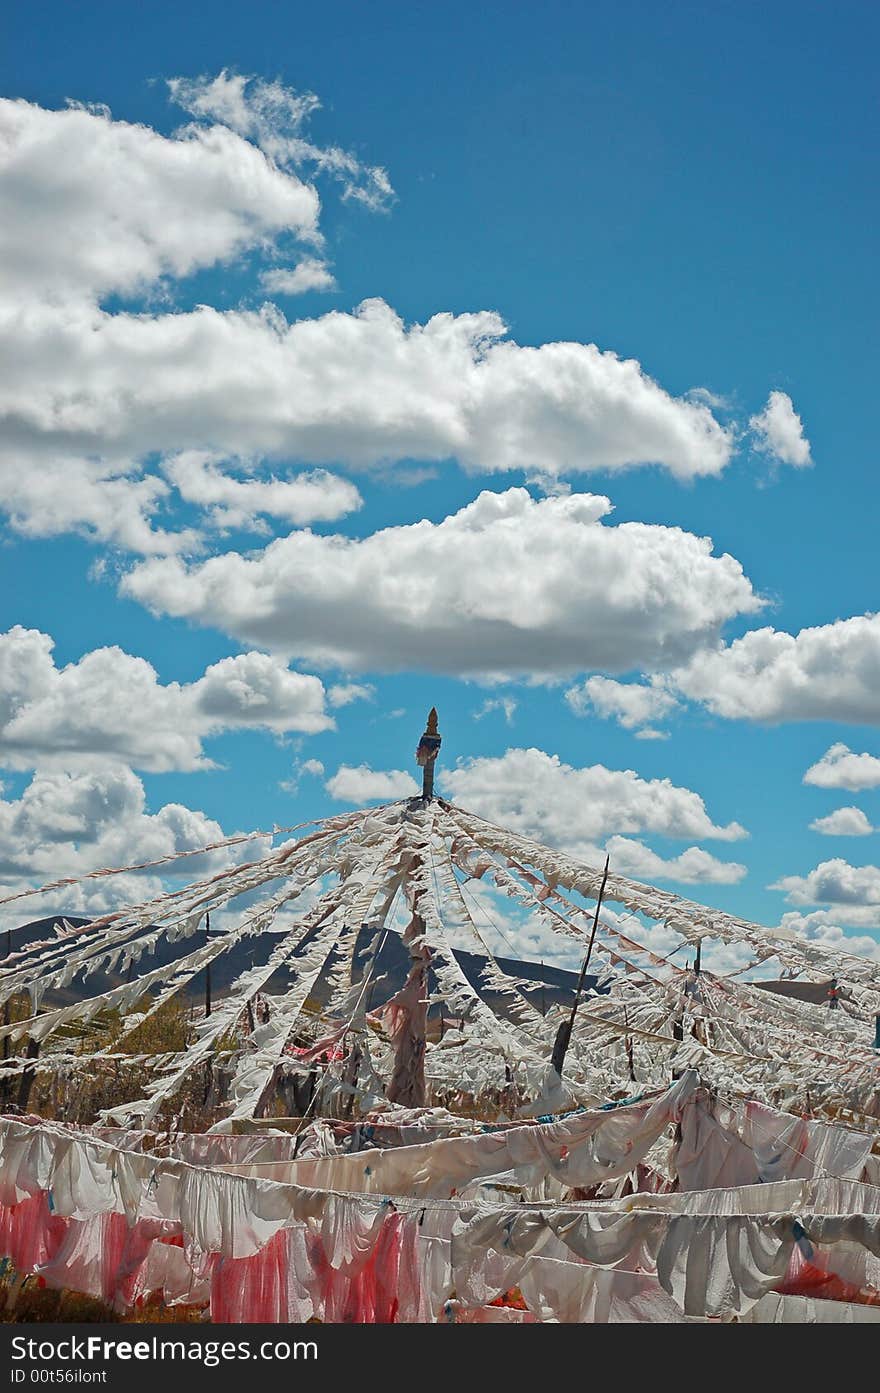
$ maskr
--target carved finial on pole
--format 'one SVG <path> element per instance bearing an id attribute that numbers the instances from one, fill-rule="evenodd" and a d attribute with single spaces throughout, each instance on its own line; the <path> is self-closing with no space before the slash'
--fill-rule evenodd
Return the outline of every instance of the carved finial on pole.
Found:
<path id="1" fill-rule="evenodd" d="M 426 729 L 421 738 L 416 753 L 416 762 L 423 767 L 423 784 L 422 797 L 426 800 L 433 798 L 434 765 L 443 739 L 438 732 L 438 717 L 436 708 L 432 707 L 428 715 Z"/>

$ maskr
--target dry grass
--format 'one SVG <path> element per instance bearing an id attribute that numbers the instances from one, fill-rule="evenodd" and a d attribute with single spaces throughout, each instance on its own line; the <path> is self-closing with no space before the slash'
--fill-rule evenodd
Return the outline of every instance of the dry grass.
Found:
<path id="1" fill-rule="evenodd" d="M 181 1053 L 196 1039 L 196 1017 L 187 998 L 171 998 L 139 1024 L 135 1017 L 146 1014 L 154 1004 L 152 997 L 144 997 L 125 1018 L 117 1009 L 102 1010 L 88 1022 L 73 1022 L 58 1031 L 49 1048 L 90 1057 L 100 1050 L 133 1057 L 130 1066 L 124 1058 L 84 1060 L 82 1064 L 61 1065 L 55 1073 L 35 1073 L 25 1100 L 20 1075 L 3 1081 L 0 1073 L 0 1111 L 23 1104 L 29 1112 L 75 1124 L 94 1124 L 100 1112 L 141 1098 L 152 1071 L 138 1056 L 161 1056 Z M 203 1131 L 216 1120 L 216 1095 L 211 1062 L 197 1068 L 156 1120 L 156 1130 Z M 238 1029 L 227 1032 L 218 1041 L 212 1058 L 220 1062 L 241 1046 L 241 1035 Z M 10 1020 L 27 1020 L 32 1008 L 25 993 L 10 1002 Z M 26 1036 L 15 1044 L 16 1055 L 24 1055 L 29 1041 Z"/>
<path id="2" fill-rule="evenodd" d="M 41 1278 L 29 1277 L 22 1283 L 15 1273 L 9 1273 L 0 1283 L 0 1323 L 32 1324 L 37 1323 L 151 1323 L 172 1324 L 200 1322 L 204 1319 L 204 1308 L 184 1305 L 167 1306 L 159 1299 L 151 1298 L 123 1316 L 102 1301 L 72 1291 L 51 1289 L 41 1284 Z"/>

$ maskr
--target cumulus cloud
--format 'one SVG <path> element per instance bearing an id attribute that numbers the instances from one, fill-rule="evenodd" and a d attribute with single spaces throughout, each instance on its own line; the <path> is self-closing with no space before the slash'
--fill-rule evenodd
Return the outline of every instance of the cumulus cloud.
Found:
<path id="1" fill-rule="evenodd" d="M 614 833 L 628 834 L 646 831 L 673 838 L 705 837 L 727 841 L 740 840 L 748 834 L 736 821 L 723 826 L 713 823 L 699 794 L 664 779 L 644 780 L 633 770 L 613 770 L 599 764 L 578 769 L 539 749 L 508 749 L 502 757 L 477 757 L 441 774 L 443 785 L 457 803 L 493 821 L 560 847 L 573 836 L 592 839 Z"/>
<path id="2" fill-rule="evenodd" d="M 22 452 L 0 442 L 0 510 L 5 511 L 11 529 L 29 538 L 50 538 L 70 531 L 144 555 L 164 554 L 201 549 L 200 531 L 191 527 L 163 526 L 157 515 L 166 509 L 172 494 L 167 482 L 153 474 L 143 475 L 137 466 L 118 464 L 96 458 L 73 457 L 61 452 L 34 459 L 27 448 Z"/>
<path id="3" fill-rule="evenodd" d="M 686 884 L 736 884 L 748 874 L 747 867 L 740 863 L 723 861 L 697 846 L 691 846 L 676 857 L 663 858 L 639 840 L 613 836 L 605 841 L 603 849 L 610 857 L 616 873 L 647 881 L 664 879 Z M 601 859 L 601 854 L 590 858 L 594 863 Z"/>
<path id="4" fill-rule="evenodd" d="M 810 444 L 804 434 L 801 417 L 795 412 L 791 398 L 785 393 L 777 390 L 771 392 L 763 410 L 750 418 L 749 425 L 754 437 L 755 448 L 782 463 L 800 468 L 812 465 Z"/>
<path id="5" fill-rule="evenodd" d="M 230 729 L 262 728 L 278 735 L 289 732 L 315 733 L 334 726 L 325 708 L 323 683 L 316 677 L 289 670 L 284 664 L 263 653 L 252 652 L 226 658 L 210 666 L 196 682 L 162 684 L 151 664 L 114 646 L 95 650 L 60 669 L 52 657 L 54 642 L 49 635 L 17 626 L 0 636 L 0 763 L 16 769 L 44 765 L 79 767 L 101 761 L 124 761 L 146 770 L 190 770 L 210 764 L 202 749 L 203 739 Z"/>
<path id="6" fill-rule="evenodd" d="M 124 449 L 137 456 L 146 449 L 213 448 L 241 456 L 263 454 L 363 468 L 402 458 L 438 462 L 453 456 L 474 473 L 540 468 L 549 473 L 662 464 L 681 479 L 720 474 L 732 454 L 732 440 L 707 409 L 670 396 L 635 363 L 581 342 L 522 347 L 506 338 L 506 326 L 495 313 L 439 314 L 423 325 L 407 325 L 386 303 L 373 298 L 351 313 L 335 312 L 289 323 L 277 309 L 220 312 L 204 305 L 188 313 L 148 316 L 72 311 L 62 317 L 45 307 L 32 307 L 12 324 L 20 338 L 18 367 L 3 393 L 22 415 L 22 429 L 40 427 L 46 440 L 63 430 L 68 449 Z M 35 359 L 52 364 L 56 376 L 42 384 L 31 367 Z M 111 394 L 128 388 L 130 399 L 121 402 Z"/>
<path id="7" fill-rule="evenodd" d="M 658 679 L 648 686 L 635 683 L 623 683 L 601 676 L 594 676 L 565 692 L 565 698 L 573 712 L 580 716 L 591 712 L 603 718 L 614 718 L 625 729 L 638 731 L 639 738 L 663 738 L 663 733 L 651 728 L 650 722 L 663 719 L 676 709 L 679 703 L 674 695 Z"/>
<path id="8" fill-rule="evenodd" d="M 306 464 L 386 468 L 390 460 L 437 462 L 454 457 L 470 472 L 614 470 L 654 462 L 683 479 L 721 473 L 731 454 L 731 440 L 706 409 L 669 396 L 634 364 L 586 344 L 550 344 L 528 349 L 504 339 L 505 327 L 495 314 L 437 315 L 425 325 L 407 326 L 385 303 L 373 300 L 349 314 L 339 312 L 289 323 L 274 306 L 222 312 L 207 306 L 172 314 L 109 314 L 93 303 L 0 305 L 0 408 L 12 423 L 0 459 L 0 500 L 19 528 L 40 528 L 40 501 L 21 477 L 23 467 L 71 474 L 71 500 L 64 503 L 70 526 L 95 524 L 78 494 L 109 479 L 156 490 L 156 481 L 139 479 L 139 463 L 151 455 L 203 449 L 220 458 L 296 459 Z M 158 502 L 148 496 L 140 506 L 145 516 Z"/>
<path id="9" fill-rule="evenodd" d="M 319 678 L 290 670 L 265 653 L 250 652 L 223 659 L 207 668 L 204 674 L 192 687 L 192 695 L 197 711 L 224 728 L 260 726 L 281 733 L 295 730 L 312 733 L 332 727 L 333 721 L 323 710 L 323 689 Z"/>
<path id="10" fill-rule="evenodd" d="M 337 179 L 343 187 L 343 197 L 355 200 L 374 210 L 386 209 L 394 195 L 387 171 L 383 167 L 366 165 L 350 152 L 335 146 L 319 146 L 305 136 L 305 130 L 312 116 L 322 108 L 318 97 L 312 92 L 299 93 L 278 81 L 268 81 L 259 77 L 242 75 L 223 70 L 215 77 L 203 76 L 193 79 L 178 77 L 168 79 L 168 88 L 174 101 L 195 118 L 221 123 L 257 145 L 277 165 L 283 168 L 308 167 Z"/>
<path id="11" fill-rule="evenodd" d="M 818 910 L 805 914 L 794 911 L 783 913 L 779 927 L 796 933 L 805 938 L 819 943 L 824 946 L 880 960 L 880 944 L 873 936 L 848 934 L 834 919 L 841 916 L 827 910 Z M 880 927 L 880 914 L 871 910 L 861 921 L 865 927 Z M 853 917 L 855 911 L 849 911 L 846 917 L 846 923 L 858 925 L 860 919 Z"/>
<path id="12" fill-rule="evenodd" d="M 173 334 L 175 314 L 107 314 L 98 307 L 109 295 L 140 296 L 218 263 L 269 253 L 276 263 L 295 244 L 320 247 L 318 192 L 296 172 L 301 163 L 314 175 L 344 176 L 347 194 L 379 188 L 388 177 L 333 149 L 280 138 L 305 121 L 318 104 L 311 95 L 301 100 L 278 84 L 253 83 L 223 74 L 214 89 L 204 84 L 201 118 L 169 136 L 113 118 L 107 108 L 73 105 L 55 112 L 24 101 L 0 100 L 0 192 L 6 212 L 0 232 L 0 359 L 6 390 L 0 394 L 5 427 L 0 459 L 0 504 L 14 529 L 38 538 L 74 530 L 143 554 L 195 549 L 199 534 L 169 517 L 176 500 L 165 479 L 142 467 L 149 454 L 211 445 L 210 434 L 176 436 L 170 417 L 186 411 L 185 389 L 161 372 L 151 332 L 164 325 Z M 360 502 L 352 484 L 302 475 L 296 481 L 231 481 L 221 496 L 202 500 L 213 507 L 213 517 L 268 514 L 293 522 L 335 519 Z M 325 287 L 333 281 L 323 260 L 309 254 L 291 268 L 276 264 L 266 273 L 280 291 Z M 106 412 L 88 380 L 104 356 L 119 350 L 128 338 L 128 368 L 118 377 L 116 407 Z M 139 402 L 169 417 L 165 446 L 151 439 L 148 422 L 135 429 Z M 237 349 L 222 342 L 222 333 L 211 346 L 205 339 L 200 372 L 212 377 L 215 363 Z M 79 375 L 92 403 L 79 412 L 73 404 Z M 225 117 L 219 95 L 224 83 L 239 95 Z M 199 491 L 218 494 L 222 459 Z M 197 84 L 179 85 L 180 100 L 197 102 Z M 59 368 L 65 358 L 72 370 L 67 393 Z M 40 380 L 57 383 L 38 402 Z M 249 125 L 241 116 L 250 101 L 255 116 Z M 30 343 L 14 371 L 17 349 Z"/>
<path id="13" fill-rule="evenodd" d="M 306 257 L 299 261 L 293 269 L 277 268 L 269 269 L 261 274 L 260 283 L 267 293 L 292 296 L 312 291 L 327 291 L 336 288 L 336 281 L 326 262 L 313 257 Z"/>
<path id="14" fill-rule="evenodd" d="M 112 119 L 108 110 L 73 106 L 56 112 L 25 101 L 0 99 L 0 186 L 6 211 L 0 229 L 0 288 L 4 301 L 23 309 L 35 297 L 82 299 L 142 291 L 164 277 L 178 278 L 231 258 L 284 232 L 313 243 L 318 233 L 319 200 L 316 191 L 292 172 L 279 168 L 256 146 L 225 126 L 189 127 L 169 138 L 147 127 Z"/>
<path id="15" fill-rule="evenodd" d="M 769 888 L 785 891 L 789 903 L 797 906 L 812 905 L 834 905 L 839 916 L 847 923 L 866 923 L 865 918 L 852 918 L 852 910 L 868 911 L 871 923 L 880 922 L 880 868 L 873 865 L 855 867 L 839 857 L 821 862 L 805 876 L 794 875 L 781 878 Z"/>
<path id="16" fill-rule="evenodd" d="M 581 494 L 535 500 L 522 488 L 483 495 L 443 521 L 385 528 L 362 539 L 297 532 L 248 557 L 231 552 L 191 566 L 175 558 L 151 560 L 135 567 L 123 580 L 123 591 L 159 613 L 185 617 L 286 654 L 348 669 L 396 670 L 414 668 L 455 673 L 560 676 L 591 668 L 619 671 L 680 661 L 711 640 L 725 621 L 762 605 L 738 562 L 728 555 L 713 557 L 711 541 L 674 528 L 634 523 L 607 526 L 600 520 L 611 510 L 607 498 Z"/>
<path id="17" fill-rule="evenodd" d="M 646 879 L 672 879 L 693 882 L 731 883 L 742 878 L 747 868 L 737 863 L 723 863 L 696 846 L 667 861 L 631 835 L 644 832 L 674 839 L 706 838 L 733 842 L 748 835 L 740 824 L 716 825 L 711 819 L 699 794 L 673 784 L 669 779 L 642 780 L 633 770 L 611 770 L 600 764 L 578 769 L 539 749 L 509 749 L 503 756 L 474 758 L 440 774 L 441 788 L 456 804 L 520 833 L 559 848 L 588 863 L 599 863 L 608 851 L 618 872 Z"/>
<path id="18" fill-rule="evenodd" d="M 219 823 L 181 804 L 165 804 L 155 815 L 147 812 L 143 784 L 130 768 L 120 765 L 85 772 L 37 771 L 18 800 L 0 801 L 0 875 L 41 877 L 47 880 L 95 869 L 104 865 L 123 865 L 188 851 L 195 852 L 226 835 Z M 199 874 L 242 853 L 227 849 L 201 857 L 204 865 Z M 194 875 L 193 862 L 187 859 L 180 874 Z"/>
<path id="19" fill-rule="evenodd" d="M 0 895 L 108 866 L 122 866 L 201 848 L 226 836 L 218 822 L 182 804 L 169 803 L 150 814 L 141 780 L 126 766 L 118 765 L 84 772 L 38 770 L 17 800 L 0 799 Z M 0 908 L 0 923 L 5 927 L 21 923 L 25 919 L 60 910 L 69 915 L 98 913 L 121 903 L 137 903 L 161 891 L 162 881 L 158 875 L 127 873 Z M 253 855 L 254 843 L 186 857 L 162 873 L 196 878 Z"/>
<path id="20" fill-rule="evenodd" d="M 670 397 L 631 363 L 581 343 L 525 348 L 504 340 L 504 326 L 495 314 L 443 315 L 409 328 L 381 301 L 365 302 L 356 312 L 288 323 L 275 307 L 220 312 L 208 306 L 173 314 L 109 314 L 90 302 L 59 307 L 36 300 L 19 309 L 0 302 L 0 408 L 11 423 L 0 457 L 0 502 L 18 529 L 41 535 L 76 528 L 145 552 L 174 548 L 111 526 L 115 507 L 95 501 L 106 489 L 122 495 L 148 535 L 151 514 L 169 502 L 167 482 L 141 470 L 149 456 L 202 450 L 222 459 L 262 458 L 363 469 L 403 459 L 436 462 L 454 458 L 473 473 L 539 468 L 548 473 L 593 469 L 614 470 L 654 461 L 681 478 L 720 473 L 731 454 L 731 441 L 706 409 Z"/>
<path id="21" fill-rule="evenodd" d="M 842 788 L 855 792 L 880 786 L 880 759 L 867 753 L 855 754 L 844 743 L 836 743 L 830 747 L 820 759 L 805 772 L 803 783 L 827 788 Z"/>
<path id="22" fill-rule="evenodd" d="M 327 697 L 330 705 L 335 708 L 345 707 L 357 701 L 363 700 L 368 701 L 373 699 L 375 695 L 375 688 L 370 684 L 348 682 L 331 685 L 327 692 Z"/>
<path id="23" fill-rule="evenodd" d="M 674 682 L 683 694 L 706 705 L 709 710 L 722 717 L 770 722 L 812 720 L 880 724 L 880 615 L 868 614 L 802 630 L 795 635 L 768 628 L 754 629 L 728 645 L 723 644 L 698 650 L 686 665 L 673 673 Z"/>
<path id="24" fill-rule="evenodd" d="M 144 556 L 204 551 L 206 531 L 268 531 L 267 518 L 295 525 L 335 520 L 359 508 L 362 500 L 355 485 L 322 469 L 287 473 L 287 477 L 262 477 L 256 464 L 248 475 L 244 462 L 227 460 L 207 451 L 183 451 L 160 462 L 161 477 L 131 462 L 115 464 L 105 459 L 48 455 L 32 467 L 23 467 L 28 457 L 0 444 L 0 506 L 6 511 L 11 528 L 25 536 L 46 538 L 72 531 Z M 199 510 L 196 526 L 180 526 L 174 515 L 181 503 Z"/>
<path id="25" fill-rule="evenodd" d="M 163 461 L 162 468 L 166 477 L 175 487 L 183 500 L 205 510 L 209 524 L 219 529 L 259 527 L 261 517 L 268 516 L 299 526 L 319 521 L 333 521 L 361 507 L 362 502 L 359 492 L 351 482 L 322 470 L 303 472 L 284 478 L 236 477 L 228 471 L 229 463 L 200 451 L 186 451 Z"/>
<path id="26" fill-rule="evenodd" d="M 861 836 L 870 834 L 875 830 L 865 814 L 860 808 L 852 806 L 838 808 L 827 816 L 816 819 L 809 824 L 810 829 L 824 835 L 837 836 Z"/>
<path id="27" fill-rule="evenodd" d="M 311 758 L 304 761 L 295 758 L 292 764 L 291 777 L 279 781 L 279 788 L 290 795 L 296 797 L 299 793 L 303 777 L 314 777 L 323 778 L 325 771 L 324 765 L 319 759 Z"/>
<path id="28" fill-rule="evenodd" d="M 355 767 L 342 765 L 324 785 L 334 800 L 358 805 L 379 801 L 394 801 L 419 794 L 420 787 L 408 772 L 401 770 L 374 770 L 364 763 Z"/>
<path id="29" fill-rule="evenodd" d="M 426 323 L 408 325 L 382 300 L 367 300 L 354 311 L 289 322 L 274 305 L 221 311 L 208 305 L 170 312 L 165 308 L 180 279 L 220 263 L 256 261 L 264 290 L 277 295 L 331 287 L 332 276 L 323 254 L 315 179 L 337 180 L 344 197 L 380 208 L 393 196 L 387 173 L 335 146 L 321 147 L 304 134 L 318 99 L 272 83 L 224 72 L 215 78 L 171 79 L 170 94 L 194 119 L 170 136 L 113 118 L 105 108 L 70 107 L 58 112 L 16 100 L 0 102 L 0 196 L 9 211 L 0 230 L 0 407 L 6 426 L 0 457 L 0 504 L 16 530 L 39 537 L 70 530 L 147 555 L 195 549 L 198 532 L 179 523 L 180 501 L 154 459 L 200 450 L 213 456 L 209 479 L 189 465 L 184 483 L 202 494 L 214 517 L 267 515 L 302 524 L 304 480 L 238 480 L 236 460 L 263 460 L 386 470 L 397 460 L 428 466 L 453 458 L 474 474 L 518 469 L 552 483 L 565 472 L 658 465 L 683 480 L 722 473 L 735 448 L 735 430 L 721 424 L 705 400 L 670 394 L 633 361 L 581 342 L 520 346 L 495 312 L 439 313 Z M 341 515 L 340 483 L 324 480 L 325 519 Z M 107 305 L 111 296 L 149 298 L 135 313 Z M 216 475 L 231 472 L 229 486 L 221 491 Z"/>

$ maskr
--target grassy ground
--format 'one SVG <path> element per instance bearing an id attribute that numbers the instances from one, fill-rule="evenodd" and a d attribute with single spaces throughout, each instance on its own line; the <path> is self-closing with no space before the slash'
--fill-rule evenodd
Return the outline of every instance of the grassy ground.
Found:
<path id="1" fill-rule="evenodd" d="M 75 1292 L 54 1290 L 41 1285 L 41 1279 L 32 1277 L 22 1280 L 14 1273 L 9 1273 L 0 1283 L 0 1323 L 149 1323 L 188 1323 L 202 1321 L 204 1308 L 183 1305 L 167 1306 L 157 1300 L 147 1302 L 123 1316 L 99 1300 Z"/>
<path id="2" fill-rule="evenodd" d="M 23 1082 L 20 1075 L 4 1080 L 0 1069 L 0 1111 L 15 1106 L 48 1118 L 76 1124 L 93 1124 L 101 1110 L 116 1107 L 141 1097 L 151 1073 L 136 1056 L 158 1056 L 181 1053 L 196 1037 L 192 1008 L 186 1000 L 171 998 L 139 1024 L 132 1025 L 132 1017 L 146 1013 L 153 1003 L 149 996 L 137 1004 L 126 1020 L 115 1010 L 100 1011 L 89 1023 L 72 1023 L 58 1031 L 49 1047 L 82 1056 L 93 1056 L 98 1049 L 133 1058 L 130 1065 L 125 1058 L 107 1059 L 93 1058 L 61 1067 L 55 1073 L 37 1073 Z M 173 1122 L 177 1131 L 203 1131 L 216 1119 L 212 1065 L 208 1064 L 193 1071 L 173 1101 L 156 1120 L 156 1130 L 166 1130 Z M 23 994 L 10 1002 L 10 1020 L 27 1020 L 32 1011 L 28 997 Z M 213 1057 L 218 1062 L 241 1045 L 237 1032 L 219 1039 Z M 27 1037 L 14 1042 L 15 1055 L 24 1055 L 28 1042 Z"/>

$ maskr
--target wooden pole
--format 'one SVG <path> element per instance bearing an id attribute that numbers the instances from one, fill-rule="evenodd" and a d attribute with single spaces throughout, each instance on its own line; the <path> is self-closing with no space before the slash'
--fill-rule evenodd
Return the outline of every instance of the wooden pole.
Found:
<path id="1" fill-rule="evenodd" d="M 387 1100 L 409 1107 L 424 1107 L 426 1099 L 426 1084 L 424 1066 L 427 1031 L 427 1005 L 430 952 L 423 944 L 425 928 L 424 920 L 414 910 L 410 922 L 403 935 L 403 943 L 409 949 L 410 965 L 405 985 L 394 999 L 403 1009 L 395 1046 L 394 1066 L 386 1091 Z"/>
<path id="2" fill-rule="evenodd" d="M 206 966 L 205 987 L 205 1018 L 210 1016 L 212 1007 L 211 996 L 211 965 L 209 961 Z M 206 911 L 206 945 L 210 940 L 210 914 Z"/>
<path id="3" fill-rule="evenodd" d="M 437 756 L 443 739 L 438 732 L 438 714 L 434 706 L 428 714 L 426 728 L 420 740 L 416 753 L 417 763 L 423 767 L 423 780 L 422 799 L 428 801 L 434 797 L 434 769 Z"/>
<path id="4" fill-rule="evenodd" d="M 26 1112 L 35 1075 L 35 1071 L 30 1069 L 23 1069 L 21 1076 L 17 1104 L 20 1112 Z M 26 1049 L 26 1058 L 36 1060 L 40 1052 L 40 1043 L 33 1039 L 29 1039 Z"/>
<path id="5" fill-rule="evenodd" d="M 4 1004 L 3 1011 L 3 1022 L 4 1026 L 9 1026 L 11 1019 L 11 1001 L 7 998 Z M 8 1035 L 3 1037 L 2 1048 L 2 1059 L 8 1059 L 10 1048 L 10 1041 Z M 6 931 L 6 958 L 10 958 L 12 951 L 12 930 Z"/>
<path id="6" fill-rule="evenodd" d="M 580 972 L 571 1013 L 567 1021 L 563 1021 L 559 1029 L 554 1045 L 551 1061 L 558 1074 L 561 1076 L 567 1051 L 570 1041 L 580 1000 L 584 982 L 596 935 L 601 907 L 609 871 L 610 856 L 606 856 L 606 860 L 597 902 L 591 934 L 585 959 Z"/>
<path id="7" fill-rule="evenodd" d="M 410 963 L 406 983 L 394 999 L 402 1008 L 402 1019 L 396 1039 L 393 1071 L 385 1092 L 387 1098 L 408 1107 L 423 1107 L 426 1099 L 424 1064 L 428 1023 L 428 975 L 431 953 L 424 945 L 425 923 L 413 907 L 412 917 L 402 936 L 404 946 L 408 949 Z M 416 761 L 423 769 L 422 799 L 427 802 L 433 798 L 434 767 L 442 740 L 438 730 L 438 716 L 436 708 L 432 707 L 416 751 Z M 417 870 L 421 859 L 417 858 L 412 870 Z"/>

